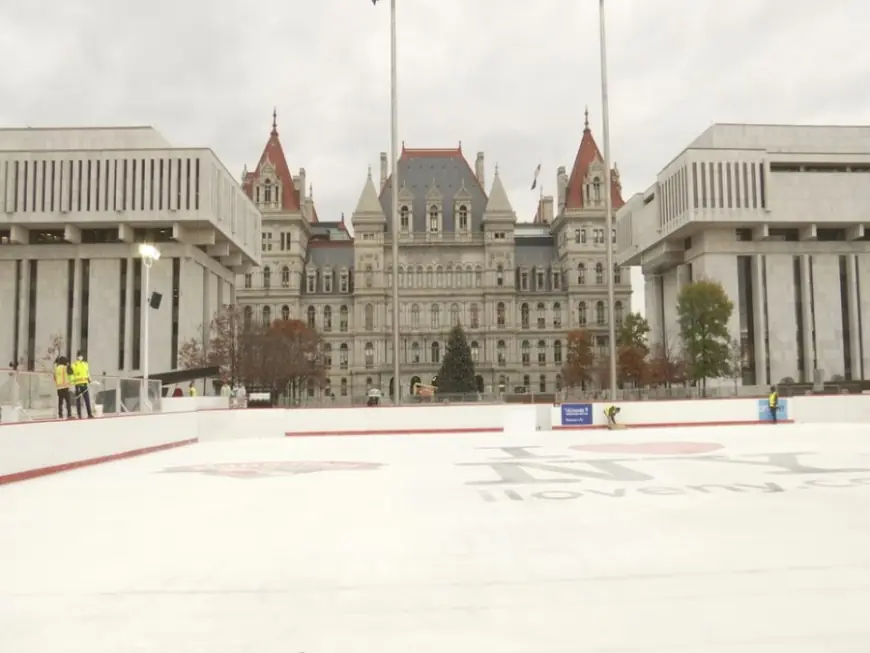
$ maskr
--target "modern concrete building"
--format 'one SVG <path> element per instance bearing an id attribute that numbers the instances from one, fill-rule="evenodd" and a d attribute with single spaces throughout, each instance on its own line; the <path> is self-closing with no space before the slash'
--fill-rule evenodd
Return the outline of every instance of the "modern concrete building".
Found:
<path id="1" fill-rule="evenodd" d="M 643 267 L 646 309 L 654 341 L 676 346 L 678 338 L 676 302 L 682 284 L 704 277 L 721 282 L 736 306 L 729 329 L 744 345 L 744 384 L 766 384 L 789 378 L 809 383 L 819 374 L 825 379 L 866 379 L 870 373 L 870 240 L 866 227 L 870 222 L 870 127 L 834 127 L 718 124 L 707 129 L 662 170 L 652 186 L 630 198 L 618 213 L 618 262 L 623 265 Z"/>
<path id="2" fill-rule="evenodd" d="M 247 274 L 239 284 L 238 297 L 250 319 L 301 318 L 320 331 L 326 341 L 330 385 L 322 392 L 344 402 L 374 386 L 392 392 L 392 238 L 399 238 L 399 262 L 402 387 L 406 396 L 415 381 L 427 382 L 439 369 L 451 326 L 460 322 L 466 329 L 477 367 L 479 390 L 488 392 L 521 388 L 549 393 L 560 387 L 560 371 L 566 356 L 565 332 L 581 326 L 591 330 L 600 348 L 607 347 L 607 325 L 612 314 L 619 321 L 630 307 L 630 278 L 618 271 L 615 310 L 607 306 L 605 262 L 605 205 L 603 160 L 588 125 L 588 116 L 572 171 L 558 169 L 558 212 L 551 197 L 542 197 L 533 222 L 519 223 L 497 169 L 488 181 L 482 152 L 470 166 L 460 147 L 441 149 L 402 149 L 399 167 L 399 234 L 394 233 L 390 216 L 393 187 L 386 154 L 381 154 L 379 176 L 362 176 L 362 193 L 350 219 L 353 235 L 344 216 L 327 222 L 318 215 L 303 169 L 292 175 L 275 124 L 255 170 L 244 172 L 244 189 L 263 213 L 262 267 Z M 621 205 L 618 173 L 612 186 L 616 206 Z M 311 397 L 320 397 L 322 390 L 311 387 Z"/>
<path id="3" fill-rule="evenodd" d="M 137 243 L 155 243 L 163 256 L 151 267 L 150 289 L 163 296 L 161 305 L 150 313 L 149 369 L 152 374 L 176 368 L 179 343 L 199 335 L 220 305 L 234 302 L 234 279 L 260 260 L 260 214 L 210 149 L 176 149 L 151 127 L 82 129 L 0 129 L 0 368 L 17 361 L 22 368 L 41 368 L 52 340 L 61 339 L 66 351 L 86 350 L 93 372 L 133 376 L 140 373 L 144 348 L 143 325 L 148 298 L 143 295 L 143 263 L 137 256 Z"/>

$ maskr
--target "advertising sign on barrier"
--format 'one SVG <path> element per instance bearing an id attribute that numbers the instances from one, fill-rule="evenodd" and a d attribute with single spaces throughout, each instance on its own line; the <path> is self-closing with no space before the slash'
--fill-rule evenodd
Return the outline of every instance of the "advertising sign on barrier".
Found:
<path id="1" fill-rule="evenodd" d="M 561 424 L 564 426 L 571 426 L 592 425 L 593 421 L 592 404 L 561 404 Z"/>
<path id="2" fill-rule="evenodd" d="M 758 417 L 759 421 L 773 421 L 768 399 L 758 399 Z M 777 421 L 785 421 L 789 419 L 788 414 L 788 400 L 784 399 L 779 399 L 777 406 L 776 415 Z"/>

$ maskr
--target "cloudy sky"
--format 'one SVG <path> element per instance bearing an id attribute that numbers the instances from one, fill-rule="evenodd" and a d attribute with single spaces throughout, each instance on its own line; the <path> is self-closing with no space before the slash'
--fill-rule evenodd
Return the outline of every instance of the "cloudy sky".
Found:
<path id="1" fill-rule="evenodd" d="M 379 152 L 389 149 L 389 0 L 372 7 L 371 0 L 261 0 L 250 5 L 230 0 L 32 0 L 0 3 L 0 126 L 151 124 L 177 145 L 211 146 L 234 174 L 256 163 L 269 131 L 273 106 L 277 107 L 282 139 L 291 168 L 306 167 L 321 217 L 328 220 L 353 210 L 369 165 L 377 168 Z M 626 195 L 648 187 L 659 169 L 712 122 L 867 123 L 870 112 L 870 56 L 865 27 L 870 24 L 870 3 L 864 0 L 607 0 L 613 158 L 619 163 Z M 400 137 L 411 147 L 452 147 L 460 141 L 469 159 L 483 149 L 490 175 L 497 162 L 520 219 L 532 219 L 537 193 L 528 190 L 535 167 L 540 161 L 545 192 L 554 192 L 556 166 L 570 165 L 580 139 L 586 104 L 599 142 L 601 127 L 597 1 L 591 0 L 399 0 Z"/>

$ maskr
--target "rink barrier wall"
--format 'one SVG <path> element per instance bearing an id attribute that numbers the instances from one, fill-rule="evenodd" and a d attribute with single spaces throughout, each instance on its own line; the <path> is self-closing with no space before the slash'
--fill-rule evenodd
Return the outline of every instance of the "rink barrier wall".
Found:
<path id="1" fill-rule="evenodd" d="M 562 424 L 562 406 L 513 404 L 501 405 L 452 405 L 363 408 L 211 410 L 97 418 L 92 420 L 50 421 L 0 425 L 0 485 L 201 442 L 261 438 L 355 435 L 402 435 L 450 433 L 535 433 L 544 438 L 547 430 L 605 428 L 604 402 L 589 402 L 590 423 L 582 425 Z M 618 421 L 631 428 L 712 427 L 769 423 L 760 418 L 760 399 L 726 399 L 722 400 L 684 400 L 616 403 L 622 408 Z M 870 419 L 870 395 L 846 395 L 785 398 L 787 422 L 826 424 L 867 423 Z"/>

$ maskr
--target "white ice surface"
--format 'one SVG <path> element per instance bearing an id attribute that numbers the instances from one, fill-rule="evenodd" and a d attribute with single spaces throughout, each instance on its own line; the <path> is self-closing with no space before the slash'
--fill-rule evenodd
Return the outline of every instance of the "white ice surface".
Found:
<path id="1" fill-rule="evenodd" d="M 527 435 L 385 436 L 240 441 L 204 444 L 0 488 L 0 650 L 4 653 L 579 653 L 868 653 L 870 647 L 870 451 L 865 428 L 784 426 L 770 427 L 622 431 L 618 433 L 531 433 Z M 469 482 L 498 479 L 492 466 L 461 464 L 508 456 L 498 446 L 538 446 L 537 455 L 564 456 L 543 462 L 608 476 L 608 465 L 564 462 L 622 458 L 618 465 L 635 472 L 635 481 L 570 476 L 545 468 L 524 468 L 549 483 L 471 486 Z M 239 478 L 160 470 L 181 465 L 271 462 L 334 461 L 383 463 L 375 470 L 338 470 Z M 660 454 L 582 452 L 568 447 L 596 443 L 684 442 L 721 443 L 722 450 L 685 457 L 725 455 L 739 461 L 670 459 Z M 805 465 L 850 471 L 796 474 L 764 462 L 770 452 L 808 452 L 795 457 Z M 508 499 L 503 490 L 512 489 L 523 501 Z"/>

